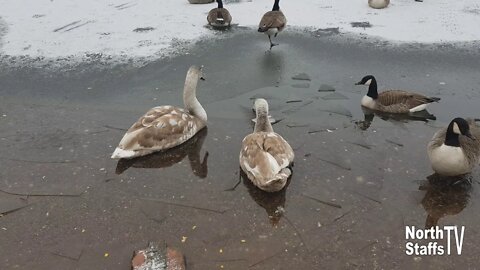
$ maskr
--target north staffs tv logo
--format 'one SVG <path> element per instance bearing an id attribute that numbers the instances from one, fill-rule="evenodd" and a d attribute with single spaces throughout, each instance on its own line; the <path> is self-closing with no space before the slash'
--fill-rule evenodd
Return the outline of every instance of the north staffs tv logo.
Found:
<path id="1" fill-rule="evenodd" d="M 451 255 L 454 248 L 456 248 L 456 254 L 461 255 L 465 230 L 465 226 L 457 227 L 459 226 L 444 226 L 443 229 L 437 226 L 427 229 L 418 229 L 413 226 L 406 226 L 406 254 L 409 255 Z"/>

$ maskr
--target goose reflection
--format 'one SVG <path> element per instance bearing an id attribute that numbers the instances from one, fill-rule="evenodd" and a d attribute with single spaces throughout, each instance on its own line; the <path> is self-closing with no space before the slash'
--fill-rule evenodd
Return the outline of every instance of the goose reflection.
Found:
<path id="1" fill-rule="evenodd" d="M 192 170 L 195 175 L 201 178 L 205 178 L 208 173 L 208 167 L 207 162 L 209 153 L 206 151 L 202 162 L 200 152 L 208 132 L 207 128 L 204 128 L 188 141 L 174 148 L 161 152 L 154 153 L 149 155 L 132 159 L 120 159 L 117 164 L 116 170 L 116 174 L 121 174 L 129 168 L 131 167 L 138 168 L 163 168 L 170 167 L 182 161 L 187 155 Z"/>
<path id="2" fill-rule="evenodd" d="M 437 225 L 440 218 L 451 215 L 458 215 L 467 205 L 470 197 L 471 185 L 471 177 L 470 175 L 458 177 L 445 177 L 437 174 L 434 174 L 427 177 L 427 182 L 419 187 L 420 190 L 426 190 L 426 193 L 422 201 L 422 204 L 428 215 L 426 220 L 425 227 L 427 229 Z"/>
<path id="3" fill-rule="evenodd" d="M 277 225 L 284 213 L 284 209 L 286 201 L 286 191 L 289 184 L 291 178 L 288 180 L 286 186 L 281 190 L 277 192 L 266 192 L 256 187 L 248 178 L 242 170 L 240 173 L 243 183 L 247 189 L 250 195 L 257 204 L 266 210 L 269 220 L 272 226 Z"/>
<path id="4" fill-rule="evenodd" d="M 367 130 L 371 125 L 375 116 L 380 118 L 385 121 L 405 122 L 412 121 L 418 121 L 427 122 L 430 120 L 436 120 L 436 116 L 432 114 L 425 110 L 417 112 L 406 114 L 391 114 L 383 112 L 375 111 L 369 109 L 362 106 L 362 110 L 364 114 L 364 121 L 357 121 L 356 124 L 361 130 Z"/>

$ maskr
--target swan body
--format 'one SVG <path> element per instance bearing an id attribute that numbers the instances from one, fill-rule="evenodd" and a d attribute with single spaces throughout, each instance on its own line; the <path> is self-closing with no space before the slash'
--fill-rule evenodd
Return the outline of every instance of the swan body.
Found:
<path id="1" fill-rule="evenodd" d="M 268 117 L 268 103 L 263 99 L 257 99 L 255 102 L 255 108 L 257 117 L 254 132 L 246 136 L 243 140 L 239 158 L 240 166 L 252 183 L 262 190 L 269 192 L 275 192 L 284 188 L 292 172 L 290 168 L 294 158 L 294 154 L 293 150 L 286 140 L 281 136 L 274 132 Z"/>
<path id="2" fill-rule="evenodd" d="M 183 96 L 185 108 L 180 108 L 169 105 L 154 107 L 136 121 L 127 131 L 121 140 L 111 157 L 115 159 L 122 158 L 132 158 L 149 154 L 158 151 L 169 149 L 186 142 L 207 125 L 207 114 L 196 98 L 196 89 L 198 80 L 203 78 L 202 68 L 191 66 L 187 73 Z"/>

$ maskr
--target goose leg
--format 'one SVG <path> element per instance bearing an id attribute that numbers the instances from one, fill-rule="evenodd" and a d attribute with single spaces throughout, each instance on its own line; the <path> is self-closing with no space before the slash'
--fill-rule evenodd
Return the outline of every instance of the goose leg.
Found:
<path id="1" fill-rule="evenodd" d="M 273 43 L 271 39 L 271 37 L 272 36 L 268 35 L 270 43 L 270 50 L 275 46 L 279 45 L 274 43 Z"/>

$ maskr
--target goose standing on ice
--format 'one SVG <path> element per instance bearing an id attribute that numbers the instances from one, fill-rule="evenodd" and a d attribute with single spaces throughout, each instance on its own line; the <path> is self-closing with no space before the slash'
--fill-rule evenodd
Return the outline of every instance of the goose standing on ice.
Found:
<path id="1" fill-rule="evenodd" d="M 423 95 L 415 93 L 399 90 L 391 90 L 378 93 L 377 88 L 377 83 L 375 77 L 371 75 L 367 75 L 359 82 L 355 85 L 364 85 L 368 86 L 368 93 L 361 99 L 361 105 L 371 110 L 389 113 L 411 113 L 425 110 L 430 103 L 434 102 L 438 102 L 441 98 L 433 97 L 427 97 Z"/>
<path id="2" fill-rule="evenodd" d="M 223 4 L 222 0 L 217 0 L 218 6 L 218 7 L 213 9 L 208 13 L 207 20 L 209 24 L 213 27 L 218 28 L 226 28 L 230 26 L 232 19 L 231 15 L 227 9 L 223 8 Z"/>
<path id="3" fill-rule="evenodd" d="M 259 25 L 258 32 L 264 33 L 268 35 L 270 43 L 270 50 L 274 46 L 279 45 L 272 43 L 271 37 L 272 35 L 275 37 L 285 28 L 287 21 L 285 16 L 281 10 L 280 12 L 279 0 L 275 0 L 275 2 L 272 10 L 264 14 L 261 20 Z"/>
<path id="4" fill-rule="evenodd" d="M 440 175 L 451 176 L 456 176 L 470 173 L 475 166 L 479 163 L 480 157 L 480 127 L 472 120 L 466 120 L 462 118 L 455 118 L 450 123 L 448 127 L 441 130 L 436 133 L 428 145 L 428 154 L 433 170 Z"/>
<path id="5" fill-rule="evenodd" d="M 259 188 L 268 192 L 275 192 L 283 189 L 286 184 L 288 179 L 292 173 L 289 167 L 292 163 L 294 158 L 294 154 L 293 150 L 286 140 L 278 134 L 274 132 L 271 124 L 268 118 L 268 102 L 264 99 L 256 99 L 254 105 L 256 113 L 256 122 L 254 132 L 246 136 L 243 140 L 239 158 L 240 166 L 250 180 Z"/>
<path id="6" fill-rule="evenodd" d="M 202 67 L 191 66 L 187 73 L 183 94 L 184 105 L 185 109 L 169 106 L 171 105 L 155 107 L 151 109 L 129 128 L 110 158 L 132 158 L 149 154 L 158 151 L 169 149 L 179 145 L 185 142 L 191 138 L 199 131 L 205 127 L 207 123 L 207 115 L 204 109 L 196 98 L 196 90 L 199 79 L 203 80 L 203 76 Z"/>
<path id="7" fill-rule="evenodd" d="M 385 8 L 389 5 L 390 1 L 391 0 L 368 0 L 368 5 L 372 8 L 377 9 L 381 9 Z"/>

